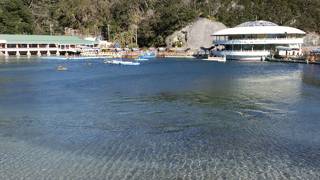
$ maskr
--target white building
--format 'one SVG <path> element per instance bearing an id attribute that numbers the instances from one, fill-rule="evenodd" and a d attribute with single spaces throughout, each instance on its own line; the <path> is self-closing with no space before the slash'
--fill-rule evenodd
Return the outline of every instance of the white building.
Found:
<path id="1" fill-rule="evenodd" d="M 214 45 L 224 48 L 213 52 L 213 55 L 218 56 L 225 56 L 231 60 L 261 60 L 263 59 L 276 49 L 277 46 L 299 49 L 299 54 L 303 54 L 302 53 L 301 47 L 303 43 L 303 38 L 306 33 L 298 29 L 290 27 L 284 26 L 279 26 L 271 22 L 263 21 L 251 21 L 239 25 L 233 28 L 224 29 L 217 32 L 213 34 L 214 38 Z"/>
<path id="2" fill-rule="evenodd" d="M 74 53 L 82 51 L 83 47 L 88 48 L 92 48 L 98 45 L 96 41 L 90 41 L 82 39 L 76 36 L 60 36 L 38 35 L 14 35 L 0 34 L 0 56 L 18 56 L 22 55 L 29 56 L 35 55 L 39 56 L 44 55 L 48 56 L 53 55 L 64 55 L 68 53 Z"/>

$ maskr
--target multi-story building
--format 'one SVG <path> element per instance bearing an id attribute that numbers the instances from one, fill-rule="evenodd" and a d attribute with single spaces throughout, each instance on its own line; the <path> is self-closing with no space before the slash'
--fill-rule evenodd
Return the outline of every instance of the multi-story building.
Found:
<path id="1" fill-rule="evenodd" d="M 35 55 L 39 56 L 46 55 L 63 55 L 67 53 L 73 53 L 81 51 L 81 48 L 86 47 L 95 47 L 98 43 L 95 41 L 90 41 L 82 39 L 76 36 L 60 36 L 38 35 L 5 35 L 1 34 L 0 37 L 0 55 L 7 56 L 23 56 L 21 55 L 30 56 Z"/>
<path id="2" fill-rule="evenodd" d="M 306 33 L 301 30 L 295 28 L 284 26 L 280 26 L 271 22 L 265 21 L 251 21 L 239 25 L 233 28 L 224 29 L 217 32 L 213 34 L 214 38 L 214 44 L 219 48 L 211 53 L 216 56 L 225 56 L 231 60 L 262 60 L 278 47 L 278 46 L 291 48 L 298 49 L 298 54 L 302 54 L 301 47 L 303 43 L 303 38 Z"/>

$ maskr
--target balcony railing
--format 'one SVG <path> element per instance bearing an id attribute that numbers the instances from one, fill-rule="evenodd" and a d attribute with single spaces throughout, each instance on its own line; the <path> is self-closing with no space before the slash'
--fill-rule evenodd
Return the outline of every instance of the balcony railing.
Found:
<path id="1" fill-rule="evenodd" d="M 16 48 L 12 47 L 6 48 L 2 47 L 2 49 L 0 46 L 0 52 L 1 50 L 4 51 L 10 52 L 21 51 L 72 51 L 79 50 L 79 48 L 66 48 L 50 47 L 28 47 L 30 48 L 24 47 L 20 47 Z"/>
<path id="2" fill-rule="evenodd" d="M 266 38 L 262 39 L 242 39 L 224 40 L 214 40 L 213 43 L 216 44 L 302 44 L 303 42 L 303 38 L 269 38 Z"/>

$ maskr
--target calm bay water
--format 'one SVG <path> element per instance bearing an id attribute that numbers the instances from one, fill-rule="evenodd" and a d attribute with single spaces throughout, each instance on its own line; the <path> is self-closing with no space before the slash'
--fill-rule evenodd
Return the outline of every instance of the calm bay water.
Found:
<path id="1" fill-rule="evenodd" d="M 265 63 L 244 63 L 236 62 L 220 63 L 185 60 L 151 61 L 138 66 L 115 66 L 103 64 L 101 60 L 90 61 L 30 60 L 20 59 L 0 60 L 0 179 L 176 179 L 320 179 L 320 66 L 295 64 Z M 70 68 L 65 72 L 59 72 L 54 69 L 61 64 Z"/>

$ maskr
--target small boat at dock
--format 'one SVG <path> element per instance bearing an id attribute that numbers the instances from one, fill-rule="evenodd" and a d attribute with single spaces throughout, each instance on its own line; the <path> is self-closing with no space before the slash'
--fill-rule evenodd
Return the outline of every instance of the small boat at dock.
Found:
<path id="1" fill-rule="evenodd" d="M 149 59 L 140 57 L 136 59 L 134 60 L 136 61 L 149 61 Z"/>
<path id="2" fill-rule="evenodd" d="M 209 61 L 222 62 L 226 62 L 227 60 L 226 61 L 226 56 L 208 56 L 208 58 L 202 60 Z"/>
<path id="3" fill-rule="evenodd" d="M 139 58 L 145 59 L 150 58 L 156 58 L 156 52 L 151 51 L 147 51 L 142 53 L 141 54 Z"/>

